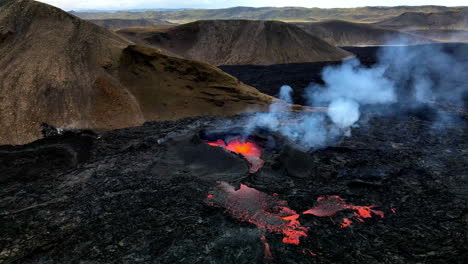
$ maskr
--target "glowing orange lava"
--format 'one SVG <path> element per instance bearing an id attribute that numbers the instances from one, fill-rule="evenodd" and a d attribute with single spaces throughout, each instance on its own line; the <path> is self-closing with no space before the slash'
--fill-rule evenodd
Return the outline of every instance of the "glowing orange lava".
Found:
<path id="1" fill-rule="evenodd" d="M 273 256 L 272 255 L 270 246 L 268 242 L 267 241 L 265 236 L 263 236 L 262 235 L 261 240 L 264 246 L 264 259 L 266 259 L 268 261 L 273 260 Z"/>
<path id="2" fill-rule="evenodd" d="M 313 208 L 306 211 L 302 214 L 310 214 L 321 217 L 328 216 L 332 216 L 341 211 L 346 210 L 355 210 L 354 215 L 359 222 L 364 222 L 364 219 L 373 217 L 373 215 L 377 215 L 384 219 L 384 212 L 377 210 L 371 209 L 377 206 L 373 205 L 369 206 L 360 206 L 350 205 L 345 202 L 345 200 L 338 196 L 328 196 L 326 197 L 319 197 L 317 200 L 317 205 Z M 345 219 L 345 221 L 342 225 L 342 228 L 347 227 L 352 223 L 349 219 Z"/>
<path id="3" fill-rule="evenodd" d="M 278 194 L 269 195 L 242 184 L 238 190 L 228 183 L 224 182 L 220 182 L 212 192 L 206 196 L 207 205 L 224 208 L 233 216 L 241 221 L 252 223 L 262 230 L 277 233 L 283 234 L 282 243 L 289 244 L 299 245 L 301 237 L 308 237 L 309 227 L 302 226 L 299 220 L 300 214 L 288 207 L 287 201 L 277 199 Z M 354 216 L 357 221 L 364 222 L 364 219 L 371 218 L 376 215 L 384 219 L 384 212 L 373 209 L 375 205 L 367 206 L 357 206 L 345 203 L 345 200 L 338 196 L 324 196 L 317 199 L 316 206 L 304 212 L 303 214 L 309 214 L 321 217 L 331 217 L 341 211 L 350 210 L 354 211 L 349 216 Z M 264 247 L 264 257 L 267 263 L 273 259 L 270 246 L 266 239 L 265 235 L 261 235 L 260 239 Z M 340 227 L 345 228 L 353 224 L 353 221 L 344 217 Z M 318 255 L 308 249 L 304 249 L 301 253 L 315 257 Z M 393 213 L 397 211 L 392 208 Z"/>
<path id="4" fill-rule="evenodd" d="M 340 227 L 343 228 L 345 228 L 349 226 L 353 223 L 352 221 L 346 218 L 344 218 L 342 223 Z"/>
<path id="5" fill-rule="evenodd" d="M 210 206 L 220 207 L 224 208 L 239 220 L 251 223 L 263 230 L 276 233 L 284 234 L 283 243 L 299 245 L 301 237 L 307 237 L 308 228 L 302 226 L 298 219 L 301 216 L 293 210 L 287 207 L 287 202 L 283 201 L 245 185 L 241 185 L 239 190 L 235 190 L 234 187 L 222 181 L 217 187 L 213 193 L 209 195 L 207 201 Z"/>
<path id="6" fill-rule="evenodd" d="M 247 141 L 245 142 L 238 139 L 234 139 L 226 143 L 222 140 L 212 141 L 206 141 L 208 145 L 213 146 L 221 147 L 235 153 L 241 154 L 247 161 L 251 164 L 250 173 L 254 173 L 263 168 L 264 162 L 261 158 L 262 154 L 261 150 L 255 143 Z"/>

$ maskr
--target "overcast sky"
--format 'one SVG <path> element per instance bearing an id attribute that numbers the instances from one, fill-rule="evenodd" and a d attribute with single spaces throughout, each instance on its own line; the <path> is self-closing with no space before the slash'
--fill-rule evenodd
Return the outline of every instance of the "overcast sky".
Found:
<path id="1" fill-rule="evenodd" d="M 330 0 L 326 1 L 304 0 L 39 0 L 66 10 L 93 9 L 105 9 L 110 10 L 148 8 L 219 8 L 239 6 L 250 6 L 254 7 L 271 6 L 283 7 L 284 6 L 319 7 L 323 8 L 342 7 L 374 6 L 403 5 L 434 5 L 457 6 L 467 5 L 467 0 L 394 0 L 390 1 L 386 0 Z"/>

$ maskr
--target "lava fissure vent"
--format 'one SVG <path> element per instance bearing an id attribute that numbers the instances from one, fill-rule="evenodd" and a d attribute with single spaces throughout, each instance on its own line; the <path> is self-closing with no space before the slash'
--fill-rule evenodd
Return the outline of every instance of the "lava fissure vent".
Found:
<path id="1" fill-rule="evenodd" d="M 242 184 L 238 190 L 228 183 L 221 181 L 207 197 L 207 201 L 210 206 L 225 208 L 229 213 L 242 222 L 248 222 L 254 224 L 259 228 L 266 231 L 283 234 L 283 243 L 299 245 L 301 237 L 307 237 L 308 228 L 302 226 L 298 219 L 300 215 L 288 207 L 288 203 L 277 198 Z"/>
<path id="2" fill-rule="evenodd" d="M 255 173 L 259 171 L 263 167 L 265 163 L 261 157 L 262 155 L 262 151 L 260 147 L 253 140 L 245 139 L 241 137 L 237 137 L 233 138 L 225 139 L 220 139 L 213 141 L 205 140 L 206 143 L 212 146 L 219 147 L 223 148 L 229 151 L 242 155 L 249 163 L 251 165 L 249 171 L 251 173 Z"/>
<path id="3" fill-rule="evenodd" d="M 344 199 L 338 196 L 329 196 L 319 197 L 314 207 L 306 211 L 301 214 L 288 207 L 288 202 L 277 198 L 278 194 L 270 195 L 242 184 L 238 190 L 228 183 L 224 182 L 219 182 L 215 188 L 207 195 L 206 203 L 210 206 L 223 208 L 239 221 L 251 223 L 261 230 L 261 235 L 260 240 L 263 244 L 265 252 L 265 260 L 272 257 L 270 247 L 266 239 L 265 232 L 283 234 L 282 242 L 288 244 L 299 245 L 301 238 L 308 237 L 308 232 L 310 228 L 302 225 L 299 219 L 302 215 L 312 215 L 320 217 L 331 217 L 342 211 L 349 211 L 348 215 L 343 218 L 339 227 L 344 228 L 348 227 L 354 223 L 350 218 L 354 218 L 359 222 L 363 222 L 367 219 L 377 216 L 383 219 L 385 215 L 383 211 L 375 210 L 376 205 L 364 206 L 358 206 L 346 203 Z M 309 249 L 303 249 L 302 253 L 314 256 L 318 256 Z M 395 208 L 391 211 L 395 214 Z"/>

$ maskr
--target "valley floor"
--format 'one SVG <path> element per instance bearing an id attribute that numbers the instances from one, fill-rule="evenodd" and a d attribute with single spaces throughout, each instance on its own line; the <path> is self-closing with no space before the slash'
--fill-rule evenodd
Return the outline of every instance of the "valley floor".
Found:
<path id="1" fill-rule="evenodd" d="M 24 146 L 0 146 L 0 263 L 235 263 L 402 263 L 465 263 L 468 256 L 468 168 L 468 109 L 445 109 L 445 126 L 436 126 L 436 114 L 427 106 L 377 115 L 370 109 L 363 109 L 361 121 L 353 128 L 350 136 L 342 138 L 328 148 L 303 150 L 293 142 L 272 131 L 259 129 L 253 133 L 253 139 L 262 148 L 265 165 L 258 172 L 250 173 L 247 161 L 241 156 L 207 144 L 206 137 L 218 133 L 225 135 L 235 134 L 248 124 L 251 116 L 247 114 L 225 119 L 218 117 L 197 117 L 174 121 L 146 123 L 142 126 L 96 134 L 90 131 L 68 131 L 58 136 L 50 132 L 48 137 Z M 281 234 L 258 229 L 254 224 L 241 221 L 224 209 L 213 207 L 208 199 L 221 180 L 238 187 L 242 184 L 288 203 L 288 207 L 297 212 L 304 212 L 315 205 L 317 198 L 337 194 L 351 204 L 367 206 L 373 205 L 385 216 L 366 219 L 362 223 L 347 210 L 328 217 L 300 214 L 299 222 L 310 230 L 301 238 L 299 245 L 285 244 Z M 311 82 L 322 83 L 320 73 L 326 63 L 262 66 L 226 66 L 222 68 L 247 83 L 275 96 L 281 85 L 288 84 L 295 88 L 295 102 L 302 102 L 301 91 Z M 347 48 L 357 55 L 364 65 L 369 66 L 376 62 L 377 47 Z M 265 259 L 264 241 L 269 243 L 272 257 Z M 341 228 L 343 217 L 353 219 L 352 226 Z"/>
<path id="2" fill-rule="evenodd" d="M 353 130 L 353 135 L 335 146 L 307 153 L 294 150 L 293 145 L 267 144 L 272 136 L 278 143 L 284 139 L 274 133 L 258 134 L 257 139 L 264 151 L 265 166 L 257 173 L 250 175 L 247 162 L 241 157 L 205 143 L 200 135 L 213 130 L 231 131 L 245 123 L 247 116 L 233 117 L 230 126 L 221 126 L 227 121 L 209 117 L 193 118 L 171 122 L 155 122 L 139 127 L 108 132 L 100 135 L 68 133 L 47 138 L 28 145 L 15 147 L 0 146 L 0 263 L 261 263 L 265 259 L 260 235 L 264 235 L 270 245 L 274 263 L 464 263 L 467 256 L 468 206 L 467 171 L 468 149 L 466 120 L 462 120 L 442 132 L 434 129 L 429 116 L 414 113 L 404 117 L 376 117 L 369 114 L 367 124 Z M 301 238 L 300 245 L 283 244 L 281 235 L 267 232 L 262 234 L 253 224 L 240 222 L 222 209 L 209 206 L 205 198 L 220 180 L 236 185 L 243 184 L 288 202 L 291 209 L 302 212 L 310 208 L 318 197 L 325 195 L 339 195 L 352 204 L 375 205 L 385 213 L 385 218 L 372 218 L 343 229 L 339 227 L 344 212 L 332 217 L 300 216 L 301 225 L 311 228 L 308 237 Z M 317 255 L 305 254 L 310 251 Z"/>

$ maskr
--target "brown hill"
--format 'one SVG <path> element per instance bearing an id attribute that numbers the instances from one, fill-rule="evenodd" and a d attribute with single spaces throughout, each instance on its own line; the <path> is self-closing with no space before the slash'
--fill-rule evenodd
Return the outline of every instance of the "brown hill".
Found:
<path id="1" fill-rule="evenodd" d="M 427 38 L 428 38 L 443 42 L 468 42 L 468 30 L 456 30 L 434 29 L 429 29 L 427 30 L 416 30 L 406 31 L 409 33 Z"/>
<path id="2" fill-rule="evenodd" d="M 140 44 L 151 45 L 185 58 L 200 60 L 216 65 L 242 65 L 246 64 L 257 65 L 264 65 L 324 61 L 337 61 L 353 55 L 341 49 L 337 48 L 318 38 L 307 33 L 294 25 L 276 21 L 228 20 L 208 20 L 199 21 L 165 29 L 156 28 L 142 29 L 122 29 L 116 32 Z"/>
<path id="3" fill-rule="evenodd" d="M 468 9 L 462 9 L 458 11 L 450 11 L 431 13 L 411 12 L 407 12 L 400 15 L 396 17 L 385 20 L 375 23 L 375 25 L 388 28 L 402 30 L 410 30 L 433 29 L 463 29 L 468 27 Z"/>
<path id="4" fill-rule="evenodd" d="M 381 28 L 370 24 L 348 22 L 339 20 L 331 20 L 333 21 L 304 23 L 294 23 L 307 32 L 320 38 L 334 45 L 339 46 L 377 45 L 382 45 L 396 39 L 404 39 L 413 44 L 427 43 L 432 41 L 423 37 L 419 37 L 394 30 Z"/>
<path id="5" fill-rule="evenodd" d="M 87 20 L 89 21 L 100 26 L 110 30 L 115 30 L 123 28 L 132 27 L 143 27 L 166 26 L 172 26 L 177 25 L 164 20 L 150 19 L 94 19 L 92 20 Z"/>
<path id="6" fill-rule="evenodd" d="M 40 137 L 39 124 L 45 122 L 61 127 L 112 129 L 138 125 L 145 121 L 176 119 L 191 116 L 208 114 L 219 115 L 230 115 L 245 111 L 266 108 L 273 98 L 260 93 L 255 89 L 241 83 L 233 77 L 212 66 L 204 63 L 170 57 L 155 49 L 135 46 L 130 42 L 107 30 L 48 5 L 30 0 L 4 1 L 0 11 L 0 127 L 0 144 L 20 144 L 32 141 Z"/>

